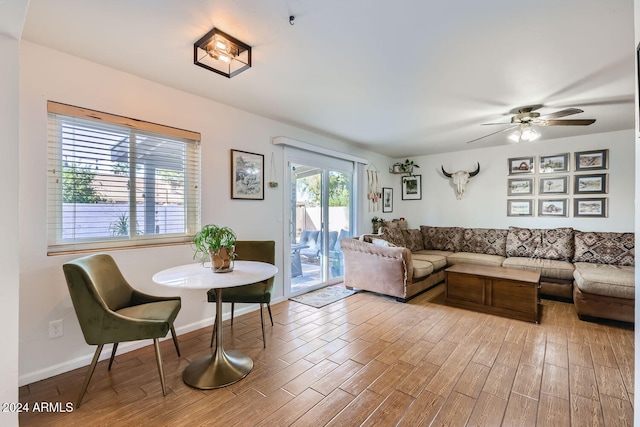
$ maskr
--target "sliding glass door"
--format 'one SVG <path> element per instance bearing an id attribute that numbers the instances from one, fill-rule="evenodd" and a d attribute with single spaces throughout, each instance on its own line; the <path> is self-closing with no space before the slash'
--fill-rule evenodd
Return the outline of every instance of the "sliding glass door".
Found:
<path id="1" fill-rule="evenodd" d="M 289 227 L 286 240 L 289 244 L 290 265 L 289 284 L 287 291 L 288 296 L 293 296 L 334 283 L 341 281 L 343 271 L 341 250 L 339 240 L 350 235 L 352 229 L 353 207 L 353 163 L 316 154 L 292 150 L 288 152 L 287 164 L 289 171 L 287 183 L 290 195 L 289 206 L 287 210 Z"/>

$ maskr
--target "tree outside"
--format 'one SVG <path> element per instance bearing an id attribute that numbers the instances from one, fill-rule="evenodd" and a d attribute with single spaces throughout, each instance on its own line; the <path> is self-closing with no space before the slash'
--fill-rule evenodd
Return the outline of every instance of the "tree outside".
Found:
<path id="1" fill-rule="evenodd" d="M 89 166 L 83 166 L 73 163 L 63 166 L 63 178 L 62 182 L 63 198 L 64 203 L 92 203 L 106 202 L 107 200 L 94 188 L 93 184 L 96 174 Z"/>

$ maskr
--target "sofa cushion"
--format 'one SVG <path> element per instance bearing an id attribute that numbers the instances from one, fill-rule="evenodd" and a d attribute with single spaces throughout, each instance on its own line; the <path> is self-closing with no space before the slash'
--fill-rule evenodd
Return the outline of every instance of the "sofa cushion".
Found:
<path id="1" fill-rule="evenodd" d="M 478 253 L 492 255 L 506 256 L 506 241 L 508 230 L 504 229 L 467 228 L 463 229 L 463 231 L 460 251 L 465 252 Z"/>
<path id="2" fill-rule="evenodd" d="M 583 292 L 590 294 L 600 295 L 618 298 L 631 299 L 635 299 L 635 292 L 634 267 L 605 264 L 598 264 L 583 262 L 577 262 L 575 265 L 574 277 L 576 286 Z"/>
<path id="3" fill-rule="evenodd" d="M 418 251 L 424 249 L 422 235 L 420 229 L 401 229 L 404 239 L 406 243 L 406 247 L 413 252 Z"/>
<path id="4" fill-rule="evenodd" d="M 460 250 L 462 239 L 462 233 L 463 229 L 459 227 L 442 227 L 420 226 L 420 230 L 423 238 L 424 249 L 440 250 L 456 252 Z"/>
<path id="5" fill-rule="evenodd" d="M 385 240 L 397 246 L 403 247 L 407 247 L 403 234 L 402 230 L 398 228 L 389 228 L 383 227 L 381 232 L 378 236 L 378 238 Z"/>
<path id="6" fill-rule="evenodd" d="M 513 227 L 509 227 L 506 244 L 506 255 L 509 257 L 537 257 L 554 260 L 571 261 L 574 253 L 574 231 L 571 227 L 548 229 L 536 229 Z"/>
<path id="7" fill-rule="evenodd" d="M 574 230 L 570 227 L 564 227 L 566 228 L 540 229 L 541 239 L 536 255 L 542 258 L 552 260 L 571 261 L 574 254 Z"/>
<path id="8" fill-rule="evenodd" d="M 575 231 L 575 252 L 573 262 L 582 262 L 628 266 L 635 266 L 634 245 L 635 233 L 591 232 L 585 232 Z"/>
<path id="9" fill-rule="evenodd" d="M 433 272 L 434 268 L 433 264 L 427 261 L 417 260 L 412 259 L 413 271 L 413 279 L 419 279 L 427 276 Z"/>
<path id="10" fill-rule="evenodd" d="M 447 261 L 449 265 L 462 264 L 473 264 L 486 265 L 501 266 L 506 257 L 497 255 L 493 255 L 481 254 L 466 252 L 457 252 L 447 257 Z"/>
<path id="11" fill-rule="evenodd" d="M 539 258 L 519 257 L 509 257 L 504 260 L 503 267 L 516 268 L 540 272 L 541 277 L 546 278 L 572 280 L 573 278 L 574 266 L 572 263 L 566 261 L 552 260 Z"/>
<path id="12" fill-rule="evenodd" d="M 541 243 L 541 236 L 537 229 L 522 228 L 509 226 L 506 242 L 506 257 L 534 257 Z"/>
<path id="13" fill-rule="evenodd" d="M 426 253 L 428 252 L 424 250 L 422 251 L 412 253 L 412 260 L 418 260 L 431 262 L 434 266 L 434 270 L 438 270 L 444 268 L 447 264 L 447 260 L 446 256 L 434 254 Z"/>
<path id="14" fill-rule="evenodd" d="M 418 252 L 421 254 L 434 255 L 446 258 L 454 253 L 452 251 L 434 250 L 428 250 L 426 249 Z"/>

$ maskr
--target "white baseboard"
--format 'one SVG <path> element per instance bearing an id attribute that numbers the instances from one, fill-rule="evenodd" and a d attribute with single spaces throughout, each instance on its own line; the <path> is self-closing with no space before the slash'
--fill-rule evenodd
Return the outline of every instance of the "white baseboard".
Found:
<path id="1" fill-rule="evenodd" d="M 49 366 L 36 371 L 29 372 L 19 376 L 19 386 L 23 386 L 85 366 L 87 366 L 91 363 L 95 350 L 94 345 L 86 348 L 90 351 L 84 355 L 65 362 Z M 183 334 L 206 327 L 212 326 L 215 319 L 211 317 L 186 325 L 176 327 L 176 332 L 178 337 Z M 118 348 L 118 354 L 123 354 L 150 345 L 148 340 L 121 343 Z M 252 305 L 239 309 L 235 311 L 235 316 L 239 316 L 259 309 L 259 305 Z M 108 345 L 103 350 L 99 360 L 104 360 L 110 358 L 110 351 L 112 347 Z M 284 297 L 279 297 L 272 300 L 273 304 L 286 300 Z M 223 321 L 230 319 L 230 312 L 223 313 Z M 161 340 L 171 339 L 171 334 Z"/>

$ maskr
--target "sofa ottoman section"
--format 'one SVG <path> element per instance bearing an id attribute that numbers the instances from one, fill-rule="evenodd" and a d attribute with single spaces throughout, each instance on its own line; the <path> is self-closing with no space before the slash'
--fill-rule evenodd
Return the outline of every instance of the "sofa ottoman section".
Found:
<path id="1" fill-rule="evenodd" d="M 574 276 L 574 304 L 579 317 L 588 316 L 634 323 L 635 299 L 635 282 L 634 267 L 605 264 L 597 264 L 581 262 L 576 262 Z"/>

